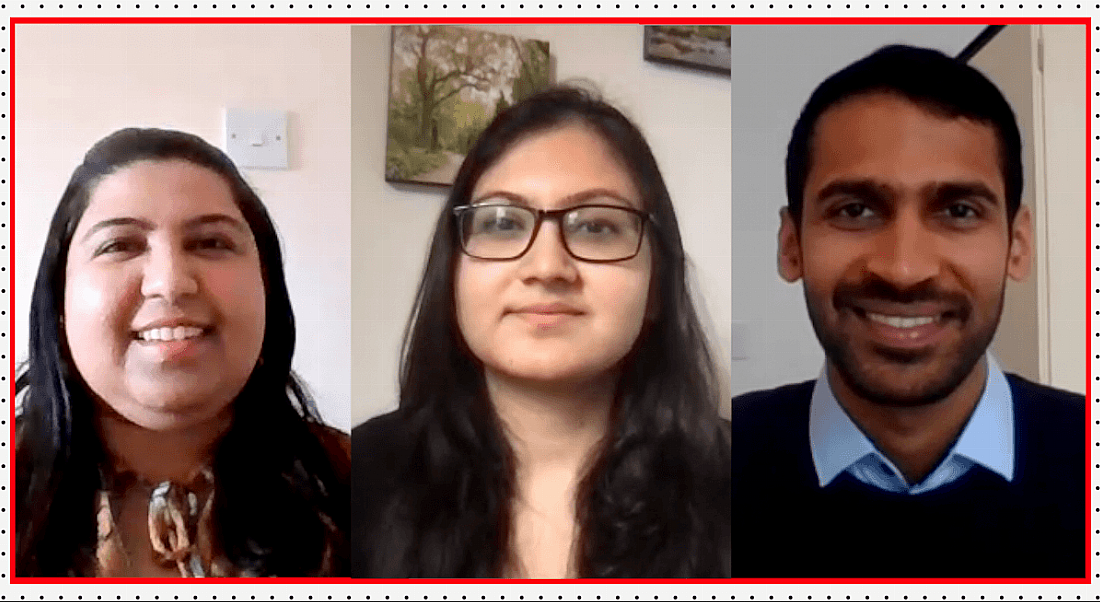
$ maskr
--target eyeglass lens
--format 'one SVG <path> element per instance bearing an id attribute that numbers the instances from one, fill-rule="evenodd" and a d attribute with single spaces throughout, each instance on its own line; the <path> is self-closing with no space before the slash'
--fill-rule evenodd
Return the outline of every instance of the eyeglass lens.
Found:
<path id="1" fill-rule="evenodd" d="M 561 215 L 560 223 L 567 250 L 578 258 L 599 261 L 609 261 L 631 257 L 637 252 L 642 232 L 642 219 L 636 214 L 624 208 L 593 206 L 582 206 Z M 505 205 L 471 206 L 461 217 L 461 230 L 465 252 L 477 257 L 491 259 L 510 259 L 522 255 L 528 247 L 537 222 L 537 212 L 526 207 Z"/>

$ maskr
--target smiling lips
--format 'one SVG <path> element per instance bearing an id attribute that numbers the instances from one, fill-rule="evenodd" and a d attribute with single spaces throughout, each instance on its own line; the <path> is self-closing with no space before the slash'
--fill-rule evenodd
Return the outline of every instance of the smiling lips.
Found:
<path id="1" fill-rule="evenodd" d="M 139 344 L 144 353 L 150 353 L 155 361 L 162 362 L 176 362 L 190 359 L 200 353 L 204 347 L 203 342 L 207 340 L 206 336 L 212 332 L 212 328 L 192 322 L 176 321 L 164 321 L 144 326 L 134 332 L 133 337 Z"/>
<path id="2" fill-rule="evenodd" d="M 929 324 L 935 321 L 935 317 L 931 316 L 920 316 L 916 317 L 900 316 L 893 316 L 868 312 L 866 315 L 870 320 L 891 326 L 895 328 L 901 328 L 908 329 Z"/>
<path id="3" fill-rule="evenodd" d="M 863 320 L 871 337 L 878 343 L 887 347 L 911 349 L 933 345 L 947 333 L 947 322 L 957 313 L 952 311 L 942 311 L 930 309 L 920 310 L 924 315 L 895 315 L 871 311 L 861 308 L 855 308 L 855 314 Z"/>
<path id="4" fill-rule="evenodd" d="M 165 326 L 145 329 L 137 332 L 136 336 L 139 340 L 152 342 L 159 341 L 173 341 L 189 339 L 198 337 L 204 333 L 204 329 L 196 326 L 181 326 L 169 327 Z"/>

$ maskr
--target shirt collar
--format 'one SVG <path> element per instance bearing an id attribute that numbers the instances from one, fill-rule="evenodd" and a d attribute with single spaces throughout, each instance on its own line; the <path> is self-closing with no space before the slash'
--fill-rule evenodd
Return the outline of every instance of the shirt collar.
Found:
<path id="1" fill-rule="evenodd" d="M 1014 420 L 1011 391 L 1003 372 L 991 354 L 986 353 L 987 369 L 986 382 L 982 395 L 966 425 L 945 460 L 957 454 L 982 465 L 1011 482 L 1014 472 Z M 822 487 L 830 483 L 840 474 L 869 454 L 873 454 L 889 461 L 859 429 L 839 404 L 828 382 L 827 372 L 824 368 L 814 386 L 810 406 L 809 435 L 811 454 L 819 482 Z"/>

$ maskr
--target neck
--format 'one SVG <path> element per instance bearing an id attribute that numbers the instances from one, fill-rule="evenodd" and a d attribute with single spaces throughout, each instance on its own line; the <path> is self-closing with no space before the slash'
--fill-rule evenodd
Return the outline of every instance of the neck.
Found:
<path id="1" fill-rule="evenodd" d="M 828 364 L 829 384 L 841 406 L 881 452 L 895 464 L 910 484 L 918 483 L 930 474 L 953 444 L 969 419 L 980 398 L 985 386 L 987 365 L 984 355 L 960 385 L 947 396 L 936 402 L 913 407 L 889 406 L 863 399 L 849 388 L 832 363 Z"/>
<path id="2" fill-rule="evenodd" d="M 614 393 L 614 376 L 606 375 L 582 382 L 546 384 L 524 381 L 486 372 L 486 382 L 490 400 L 501 421 L 516 456 L 520 476 L 544 467 L 568 468 L 578 473 L 608 432 Z"/>
<path id="3" fill-rule="evenodd" d="M 577 575 L 577 487 L 608 433 L 613 403 L 615 376 L 607 375 L 581 382 L 561 383 L 536 383 L 509 378 L 486 372 L 486 383 L 489 396 L 516 457 L 514 506 L 511 510 L 512 520 L 511 551 L 504 573 L 515 576 L 564 578 Z"/>
<path id="4" fill-rule="evenodd" d="M 215 446 L 228 429 L 232 418 L 231 410 L 227 408 L 224 412 L 204 422 L 179 428 L 163 430 L 152 430 L 133 423 L 101 403 L 97 413 L 98 429 L 107 451 L 116 464 L 134 472 L 149 482 L 155 483 L 167 480 L 186 483 L 208 462 Z"/>

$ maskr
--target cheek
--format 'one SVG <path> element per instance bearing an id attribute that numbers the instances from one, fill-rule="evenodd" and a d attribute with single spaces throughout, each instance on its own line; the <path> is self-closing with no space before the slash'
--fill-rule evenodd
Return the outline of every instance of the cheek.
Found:
<path id="1" fill-rule="evenodd" d="M 819 286 L 846 280 L 862 278 L 861 266 L 866 266 L 871 241 L 840 234 L 834 232 L 805 230 L 802 234 L 801 243 L 803 272 L 802 276 L 808 285 L 815 282 Z"/>
<path id="2" fill-rule="evenodd" d="M 484 329 L 489 327 L 495 307 L 495 300 L 499 298 L 499 291 L 494 291 L 493 282 L 499 279 L 495 269 L 500 267 L 496 264 L 475 264 L 465 257 L 461 257 L 456 267 L 454 283 L 457 320 L 462 336 L 471 347 L 476 347 Z"/>
<path id="3" fill-rule="evenodd" d="M 242 355 L 258 357 L 262 345 L 266 321 L 266 294 L 258 263 L 233 267 L 229 269 L 214 270 L 206 274 L 204 280 L 207 291 L 218 303 L 219 308 L 233 327 L 234 336 L 240 339 L 236 342 Z"/>
<path id="4" fill-rule="evenodd" d="M 957 277 L 962 287 L 975 297 L 977 303 L 981 304 L 988 311 L 995 311 L 1004 293 L 1006 273 L 1006 260 L 1005 256 L 990 255 L 986 250 L 984 259 L 981 254 L 971 255 L 966 263 L 957 263 L 953 266 Z"/>
<path id="5" fill-rule="evenodd" d="M 124 273 L 111 274 L 87 270 L 67 274 L 64 301 L 64 333 L 75 360 L 82 363 L 107 359 L 122 351 L 120 337 L 129 334 L 131 320 L 140 302 L 140 296 L 135 279 L 129 277 Z"/>
<path id="6" fill-rule="evenodd" d="M 636 268 L 632 269 L 609 271 L 594 265 L 590 273 L 583 276 L 589 284 L 588 298 L 602 318 L 602 328 L 608 337 L 616 339 L 628 347 L 633 345 L 639 334 L 643 325 L 649 305 L 650 279 L 649 258 L 638 257 Z"/>

